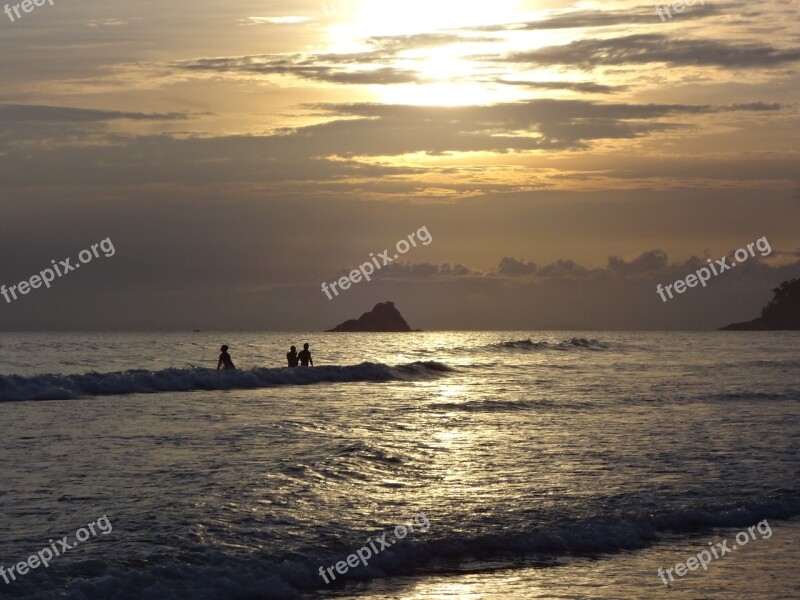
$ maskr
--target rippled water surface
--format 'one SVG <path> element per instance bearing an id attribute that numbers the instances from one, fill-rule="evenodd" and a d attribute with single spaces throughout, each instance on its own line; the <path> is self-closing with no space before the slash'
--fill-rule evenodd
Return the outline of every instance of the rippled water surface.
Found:
<path id="1" fill-rule="evenodd" d="M 669 592 L 673 598 L 723 597 L 751 581 L 747 597 L 799 597 L 800 586 L 787 552 L 800 538 L 795 514 L 800 513 L 800 336 L 796 333 L 577 333 L 525 331 L 392 334 L 4 334 L 0 340 L 0 411 L 3 484 L 0 491 L 0 565 L 13 565 L 105 515 L 113 527 L 7 584 L 0 578 L 0 598 L 226 599 L 339 597 L 380 598 L 599 598 L 648 597 Z M 664 587 L 655 571 L 690 557 L 712 540 L 724 538 L 765 518 L 773 526 L 772 538 L 755 540 L 735 556 Z M 317 571 L 334 565 L 366 543 L 423 514 L 428 522 L 378 554 L 327 584 Z M 281 367 L 288 346 L 310 342 L 317 368 L 291 371 Z M 239 372 L 211 373 L 221 343 L 227 343 Z"/>

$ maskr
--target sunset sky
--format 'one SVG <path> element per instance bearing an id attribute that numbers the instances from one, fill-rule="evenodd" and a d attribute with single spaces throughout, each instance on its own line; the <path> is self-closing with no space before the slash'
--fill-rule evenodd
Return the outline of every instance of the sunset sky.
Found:
<path id="1" fill-rule="evenodd" d="M 0 284 L 13 285 L 109 236 L 117 251 L 9 304 L 0 298 L 0 330 L 166 329 L 319 330 L 359 315 L 380 301 L 393 300 L 412 326 L 427 329 L 708 329 L 756 317 L 778 283 L 800 275 L 800 79 L 800 4 L 795 0 L 749 3 L 705 0 L 661 20 L 654 4 L 507 0 L 378 0 L 187 2 L 53 0 L 14 20 L 0 12 Z M 654 289 L 766 235 L 773 253 L 755 258 L 664 304 Z M 434 239 L 330 301 L 319 289 L 425 225 Z"/>

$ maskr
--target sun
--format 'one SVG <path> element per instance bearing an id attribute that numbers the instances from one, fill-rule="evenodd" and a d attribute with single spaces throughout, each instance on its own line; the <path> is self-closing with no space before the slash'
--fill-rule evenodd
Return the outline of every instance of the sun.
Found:
<path id="1" fill-rule="evenodd" d="M 493 33 L 469 28 L 514 22 L 520 18 L 519 0 L 495 0 L 491 2 L 471 0 L 407 0 L 395 2 L 384 0 L 355 0 L 347 6 L 346 0 L 339 0 L 339 6 L 346 7 L 330 25 L 328 33 L 329 51 L 335 53 L 381 52 L 381 48 L 396 44 L 398 48 L 387 53 L 387 60 L 379 66 L 412 73 L 418 81 L 407 84 L 371 86 L 378 100 L 390 103 L 437 105 L 458 105 L 469 103 L 508 100 L 520 94 L 520 90 L 505 89 L 500 92 L 498 86 L 486 85 L 493 75 L 481 73 L 486 66 L 473 58 L 487 51 L 486 37 L 494 37 Z M 440 36 L 441 42 L 426 43 L 422 37 L 418 46 L 412 38 L 404 45 L 401 36 L 427 36 Z"/>

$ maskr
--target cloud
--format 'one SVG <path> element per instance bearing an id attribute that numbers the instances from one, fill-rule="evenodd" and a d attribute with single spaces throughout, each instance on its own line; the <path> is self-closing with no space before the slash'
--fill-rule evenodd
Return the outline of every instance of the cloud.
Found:
<path id="1" fill-rule="evenodd" d="M 558 260 L 542 268 L 538 272 L 538 276 L 543 278 L 546 277 L 570 277 L 575 276 L 582 277 L 590 273 L 590 271 L 571 260 Z"/>
<path id="2" fill-rule="evenodd" d="M 498 272 L 501 276 L 514 277 L 519 277 L 536 274 L 537 269 L 537 265 L 531 262 L 525 262 L 508 257 L 504 257 L 500 262 L 498 266 Z"/>
<path id="3" fill-rule="evenodd" d="M 659 278 L 667 282 L 683 276 L 707 265 L 706 259 L 694 255 L 670 265 L 667 253 L 659 249 L 645 250 L 629 260 L 612 255 L 607 258 L 607 268 L 587 268 L 570 259 L 558 259 L 542 267 L 535 263 L 504 256 L 493 270 L 483 271 L 460 264 L 452 265 L 448 263 L 437 265 L 427 262 L 421 263 L 395 262 L 383 267 L 379 272 L 381 277 L 406 279 L 465 278 L 469 279 L 496 278 L 543 280 L 559 278 L 603 280 L 610 277 L 639 281 L 642 275 Z M 785 264 L 773 267 L 756 257 L 745 263 L 749 269 L 781 270 Z M 800 250 L 796 252 L 788 251 L 774 251 L 770 257 L 783 256 L 800 266 L 800 262 L 793 259 L 800 255 Z M 337 275 L 347 275 L 352 267 L 340 269 Z M 726 256 L 732 256 L 735 250 L 731 249 Z"/>
<path id="4" fill-rule="evenodd" d="M 379 272 L 381 277 L 397 279 L 423 279 L 442 278 L 465 277 L 480 277 L 484 274 L 477 270 L 471 269 L 460 264 L 445 263 L 438 265 L 426 262 L 422 263 L 395 262 L 381 268 Z M 339 273 L 346 274 L 350 270 L 344 269 Z"/>
<path id="5" fill-rule="evenodd" d="M 247 25 L 286 25 L 297 24 L 311 21 L 311 17 L 297 16 L 284 16 L 280 17 L 247 17 L 240 20 L 240 23 Z"/>
<path id="6" fill-rule="evenodd" d="M 349 71 L 333 70 L 321 71 L 313 75 L 306 73 L 305 77 L 333 83 L 364 85 L 385 85 L 411 83 L 420 83 L 422 80 L 412 71 L 388 67 L 378 69 L 359 71 Z"/>
<path id="7" fill-rule="evenodd" d="M 373 45 L 384 54 L 395 55 L 403 51 L 424 48 L 431 48 L 461 43 L 489 42 L 498 41 L 498 38 L 482 38 L 468 37 L 455 34 L 426 33 L 422 34 L 385 36 L 374 36 L 367 39 L 367 43 Z"/>
<path id="8" fill-rule="evenodd" d="M 87 22 L 87 26 L 91 28 L 110 27 L 117 27 L 121 26 L 128 25 L 128 21 L 115 18 L 110 18 L 101 20 L 93 19 Z M 134 18 L 133 20 L 138 20 Z"/>
<path id="9" fill-rule="evenodd" d="M 116 111 L 27 104 L 15 104 L 0 104 L 0 122 L 11 121 L 77 123 L 102 122 L 123 119 L 143 121 L 170 121 L 185 120 L 191 117 L 190 113 L 183 112 L 163 113 L 148 113 Z"/>
<path id="10" fill-rule="evenodd" d="M 311 57 L 300 55 L 292 56 L 252 56 L 221 58 L 203 58 L 173 63 L 174 67 L 185 70 L 224 73 L 270 75 L 290 75 L 311 80 L 345 84 L 374 85 L 383 85 L 405 83 L 413 83 L 421 81 L 415 72 L 388 66 L 377 68 L 370 68 L 358 70 L 348 70 L 338 66 L 320 64 L 325 57 Z M 349 62 L 366 63 L 375 62 L 375 55 L 368 53 L 360 53 L 356 55 L 336 55 L 337 65 Z"/>
<path id="11" fill-rule="evenodd" d="M 0 137 L 0 151 L 17 149 L 20 144 L 25 144 L 27 150 L 31 150 L 30 143 L 41 146 L 45 152 L 57 145 L 96 144 L 103 146 L 113 143 L 118 144 L 123 140 L 112 141 L 112 136 L 108 132 L 109 124 L 116 121 L 158 122 L 182 122 L 204 113 L 148 113 L 90 109 L 41 105 L 11 104 L 0 104 L 0 126 L 4 134 Z M 72 161 L 69 156 L 54 157 L 54 159 Z"/>
<path id="12" fill-rule="evenodd" d="M 659 34 L 640 34 L 608 39 L 589 39 L 579 40 L 565 45 L 544 47 L 536 50 L 511 53 L 504 58 L 504 62 L 546 65 L 571 65 L 587 70 L 600 66 L 664 63 L 676 66 L 713 66 L 725 68 L 748 68 L 776 66 L 800 60 L 800 49 L 779 49 L 768 44 L 753 42 L 725 42 L 709 39 L 681 39 Z"/>
<path id="13" fill-rule="evenodd" d="M 436 155 L 452 152 L 517 152 L 539 149 L 581 149 L 600 139 L 630 139 L 687 126 L 674 122 L 674 117 L 735 111 L 770 112 L 782 108 L 778 104 L 754 103 L 725 106 L 662 104 L 599 103 L 582 100 L 537 100 L 481 106 L 439 107 L 361 103 L 309 105 L 330 115 L 328 122 L 297 128 L 286 128 L 269 135 L 228 135 L 218 136 L 124 135 L 107 131 L 106 124 L 115 120 L 187 120 L 193 113 L 144 113 L 20 105 L 0 105 L 0 120 L 6 131 L 0 142 L 0 152 L 8 152 L 0 164 L 0 183 L 7 186 L 41 183 L 44 171 L 50 184 L 78 183 L 191 181 L 196 184 L 203 182 L 328 181 L 350 177 L 384 178 L 388 175 L 423 173 L 422 169 L 390 164 L 368 164 L 357 157 L 382 157 L 421 152 Z M 462 192 L 487 188 L 477 182 L 460 188 Z M 68 152 L 51 152 L 55 146 L 70 147 Z M 383 189 L 398 184 L 382 180 Z M 34 141 L 41 149 L 29 148 L 29 141 Z M 25 152 L 14 151 L 25 145 Z"/>
<path id="14" fill-rule="evenodd" d="M 580 10 L 554 14 L 540 20 L 487 26 L 468 29 L 480 31 L 526 31 L 580 28 L 593 28 L 640 24 L 650 25 L 657 21 L 655 13 L 650 5 L 617 11 Z M 711 17 L 720 14 L 727 8 L 741 8 L 741 4 L 725 3 L 705 6 L 698 6 L 698 9 L 681 15 L 681 19 L 694 19 Z"/>
<path id="15" fill-rule="evenodd" d="M 183 70 L 222 73 L 271 75 L 289 75 L 312 80 L 336 83 L 364 85 L 385 85 L 405 83 L 418 83 L 424 81 L 415 71 L 390 66 L 390 62 L 404 51 L 428 48 L 466 42 L 493 41 L 485 38 L 479 39 L 453 34 L 428 33 L 411 35 L 377 36 L 367 38 L 366 43 L 375 49 L 370 51 L 350 53 L 303 53 L 200 58 L 172 63 L 172 67 Z M 250 17 L 247 22 L 264 22 L 275 23 L 274 18 L 260 17 Z M 346 70 L 345 65 L 359 66 L 360 70 Z"/>
<path id="16" fill-rule="evenodd" d="M 661 250 L 649 250 L 628 261 L 614 256 L 608 257 L 608 269 L 613 272 L 623 274 L 632 274 L 645 273 L 653 271 L 663 270 L 667 265 L 667 254 Z"/>
<path id="17" fill-rule="evenodd" d="M 353 153 L 363 155 L 389 155 L 423 151 L 433 154 L 451 151 L 484 151 L 503 152 L 539 149 L 568 149 L 585 148 L 592 140 L 636 138 L 654 132 L 678 128 L 678 124 L 658 121 L 661 117 L 737 111 L 771 111 L 779 109 L 780 105 L 759 103 L 732 106 L 602 103 L 580 100 L 533 99 L 529 101 L 482 106 L 440 107 L 356 103 L 316 106 L 341 116 L 361 116 L 363 120 L 339 120 L 304 128 L 303 133 L 316 141 L 323 148 L 328 146 L 328 141 L 348 139 Z"/>
<path id="18" fill-rule="evenodd" d="M 521 86 L 533 89 L 567 90 L 585 93 L 592 93 L 611 94 L 628 89 L 628 86 L 611 86 L 589 82 L 550 81 L 544 82 L 521 81 L 498 80 L 496 82 L 504 85 Z"/>

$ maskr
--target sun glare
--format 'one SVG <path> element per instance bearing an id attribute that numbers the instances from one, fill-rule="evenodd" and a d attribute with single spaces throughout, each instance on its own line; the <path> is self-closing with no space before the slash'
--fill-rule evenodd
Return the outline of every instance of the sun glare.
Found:
<path id="1" fill-rule="evenodd" d="M 474 35 L 491 36 L 488 32 L 476 33 L 461 28 L 513 22 L 519 18 L 519 0 L 496 0 L 490 3 L 473 0 L 407 0 L 403 2 L 388 2 L 384 0 L 360 0 L 348 5 L 348 11 L 340 11 L 339 18 L 330 24 L 328 32 L 329 51 L 339 53 L 369 52 L 380 46 L 382 37 L 421 35 L 425 34 L 458 36 L 464 40 L 449 40 L 441 46 L 433 44 L 418 48 L 412 43 L 397 52 L 388 66 L 398 70 L 413 72 L 418 79 L 416 83 L 374 86 L 373 90 L 380 101 L 391 103 L 438 105 L 454 105 L 516 99 L 522 91 L 492 85 L 493 76 L 488 73 L 484 81 L 481 71 L 485 66 L 471 57 L 486 51 L 487 43 L 470 42 Z"/>
<path id="2" fill-rule="evenodd" d="M 344 22 L 337 23 L 353 37 L 362 39 L 370 36 L 393 35 L 407 35 L 433 32 L 446 29 L 450 30 L 473 25 L 480 26 L 496 23 L 502 23 L 514 18 L 515 12 L 519 8 L 520 0 L 496 0 L 489 2 L 474 0 L 406 0 L 395 2 L 384 0 L 353 0 L 347 12 L 343 14 Z"/>

